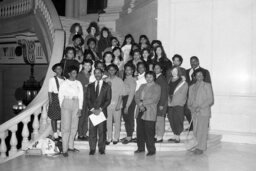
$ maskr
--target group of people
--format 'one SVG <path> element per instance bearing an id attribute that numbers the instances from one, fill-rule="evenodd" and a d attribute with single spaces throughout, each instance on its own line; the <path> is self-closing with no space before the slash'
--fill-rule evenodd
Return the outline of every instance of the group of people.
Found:
<path id="1" fill-rule="evenodd" d="M 137 44 L 131 34 L 126 35 L 121 46 L 118 38 L 112 36 L 108 28 L 105 27 L 100 30 L 97 22 L 92 22 L 87 29 L 87 36 L 84 37 L 82 26 L 78 23 L 73 24 L 70 30 L 69 44 L 65 49 L 63 58 L 60 63 L 55 64 L 51 69 L 57 74 L 49 80 L 49 104 L 48 115 L 51 120 L 54 138 L 58 138 L 57 125 L 57 121 L 61 119 L 61 132 L 63 148 L 63 155 L 67 158 L 69 150 L 74 152 L 79 151 L 74 148 L 74 140 L 77 133 L 79 140 L 89 141 L 90 150 L 89 154 L 94 156 L 96 149 L 97 142 L 100 155 L 105 153 L 105 147 L 111 143 L 116 144 L 120 142 L 126 144 L 133 142 L 137 143 L 138 148 L 134 153 L 140 153 L 145 152 L 145 145 L 148 151 L 147 156 L 153 156 L 156 152 L 155 143 L 162 143 L 165 131 L 165 117 L 167 116 L 173 133 L 173 137 L 167 141 L 173 143 L 180 143 L 180 134 L 185 130 L 183 125 L 185 116 L 191 125 L 189 130 L 193 130 L 197 143 L 194 149 L 194 154 L 202 154 L 207 147 L 207 141 L 209 122 L 211 115 L 210 109 L 213 104 L 213 93 L 209 71 L 200 67 L 199 60 L 195 55 L 190 58 L 191 68 L 187 70 L 181 67 L 183 60 L 181 55 L 176 54 L 172 57 L 172 61 L 167 58 L 164 49 L 160 40 L 153 40 L 151 43 L 146 35 L 141 35 Z M 93 125 L 89 117 L 91 115 L 99 115 L 102 111 L 107 120 L 97 125 Z M 127 136 L 120 140 L 121 122 L 122 118 L 124 122 Z M 136 136 L 134 136 L 135 126 L 136 119 Z"/>

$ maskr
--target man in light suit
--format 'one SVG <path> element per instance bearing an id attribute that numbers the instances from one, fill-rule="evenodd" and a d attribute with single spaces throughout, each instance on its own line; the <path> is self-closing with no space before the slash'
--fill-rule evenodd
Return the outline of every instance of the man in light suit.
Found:
<path id="1" fill-rule="evenodd" d="M 111 90 L 111 86 L 102 80 L 103 72 L 101 69 L 97 68 L 94 71 L 94 76 L 95 74 L 96 81 L 88 85 L 87 97 L 88 107 L 91 112 L 90 114 L 100 115 L 98 113 L 103 112 L 107 119 L 107 108 L 111 102 L 111 94 L 112 96 Z M 98 133 L 99 140 L 98 144 L 99 152 L 101 154 L 105 154 L 106 131 L 106 121 L 105 121 L 101 123 L 96 126 L 93 126 L 92 122 L 90 120 L 89 127 L 89 135 L 90 155 L 94 155 L 95 153 L 97 141 L 97 131 Z"/>
<path id="2" fill-rule="evenodd" d="M 195 71 L 199 69 L 202 71 L 205 76 L 203 81 L 211 84 L 211 79 L 210 74 L 208 70 L 201 67 L 200 66 L 200 65 L 198 57 L 194 56 L 193 56 L 190 58 L 190 62 L 191 68 L 186 70 L 186 80 L 189 86 L 193 85 L 196 81 L 195 75 Z M 188 107 L 186 106 L 188 105 L 185 105 L 184 114 L 186 117 L 189 123 L 190 121 L 191 123 L 191 113 Z M 193 130 L 193 125 L 192 123 L 189 129 L 189 130 Z"/>

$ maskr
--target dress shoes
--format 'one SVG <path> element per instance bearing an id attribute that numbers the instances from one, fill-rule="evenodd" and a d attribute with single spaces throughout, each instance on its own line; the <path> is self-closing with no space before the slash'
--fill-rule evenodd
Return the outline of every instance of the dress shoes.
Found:
<path id="1" fill-rule="evenodd" d="M 99 152 L 102 156 L 103 155 L 105 154 L 105 150 L 99 150 Z"/>
<path id="2" fill-rule="evenodd" d="M 195 149 L 193 153 L 196 155 L 199 155 L 203 154 L 203 150 L 197 149 Z"/>
<path id="3" fill-rule="evenodd" d="M 145 150 L 139 150 L 139 149 L 133 152 L 136 154 L 145 152 Z"/>
<path id="4" fill-rule="evenodd" d="M 177 140 L 172 138 L 167 140 L 169 141 L 167 142 L 173 142 Z"/>
<path id="5" fill-rule="evenodd" d="M 132 140 L 128 140 L 126 139 L 124 140 L 123 140 L 122 144 L 127 144 L 132 142 Z"/>
<path id="6" fill-rule="evenodd" d="M 156 152 L 149 152 L 148 151 L 147 156 L 152 156 L 156 154 Z"/>
<path id="7" fill-rule="evenodd" d="M 163 141 L 163 139 L 159 139 L 161 140 L 157 140 L 154 142 L 158 143 L 162 143 Z"/>
<path id="8" fill-rule="evenodd" d="M 64 157 L 68 157 L 68 153 L 66 152 L 64 153 L 63 154 Z"/>
<path id="9" fill-rule="evenodd" d="M 110 145 L 111 141 L 106 141 L 105 143 L 106 145 Z"/>
<path id="10" fill-rule="evenodd" d="M 68 151 L 75 152 L 79 152 L 79 150 L 75 148 L 71 149 L 68 149 Z"/>
<path id="11" fill-rule="evenodd" d="M 118 139 L 117 141 L 113 141 L 113 144 L 116 145 L 119 141 Z"/>
<path id="12" fill-rule="evenodd" d="M 94 155 L 95 154 L 95 150 L 90 150 L 89 155 Z"/>

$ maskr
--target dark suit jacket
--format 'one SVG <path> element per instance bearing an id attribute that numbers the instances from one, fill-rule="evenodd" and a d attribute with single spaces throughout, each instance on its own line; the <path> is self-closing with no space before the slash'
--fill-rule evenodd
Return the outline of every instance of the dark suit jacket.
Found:
<path id="1" fill-rule="evenodd" d="M 196 75 L 192 74 L 192 81 L 190 78 L 189 73 L 191 68 L 189 69 L 187 69 L 186 72 L 186 80 L 189 86 L 195 83 L 196 81 L 195 76 Z M 211 84 L 211 79 L 209 71 L 206 69 L 199 67 L 199 68 L 203 70 L 205 76 L 204 81 Z"/>
<path id="2" fill-rule="evenodd" d="M 157 110 L 157 116 L 165 116 L 167 111 L 168 99 L 168 84 L 166 78 L 161 74 L 156 80 L 155 82 L 159 85 L 160 85 L 161 89 L 161 94 L 160 99 L 158 103 Z M 163 106 L 164 108 L 162 111 L 161 109 L 160 111 L 159 106 Z"/>
<path id="3" fill-rule="evenodd" d="M 111 86 L 105 82 L 103 81 L 102 87 L 101 88 L 100 93 L 98 97 L 96 97 L 95 84 L 95 82 L 88 85 L 87 92 L 87 101 L 89 110 L 93 109 L 91 108 L 97 109 L 101 108 L 106 117 L 107 117 L 107 108 L 111 102 L 112 94 L 111 90 Z"/>

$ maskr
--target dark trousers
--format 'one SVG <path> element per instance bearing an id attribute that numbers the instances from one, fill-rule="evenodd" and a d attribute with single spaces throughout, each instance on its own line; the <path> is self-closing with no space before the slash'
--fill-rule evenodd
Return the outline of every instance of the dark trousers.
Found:
<path id="1" fill-rule="evenodd" d="M 188 122 L 190 123 L 192 120 L 191 112 L 187 105 L 188 104 L 185 104 L 184 109 L 184 114 Z M 193 130 L 193 123 L 192 123 L 189 129 L 189 130 Z"/>
<path id="2" fill-rule="evenodd" d="M 134 130 L 134 113 L 136 105 L 135 100 L 133 99 L 131 104 L 130 105 L 128 109 L 128 114 L 124 114 L 124 108 L 126 107 L 127 99 L 128 101 L 128 96 L 124 96 L 123 99 L 123 104 L 122 115 L 125 123 L 125 127 L 127 134 L 128 137 L 132 137 Z"/>
<path id="3" fill-rule="evenodd" d="M 97 134 L 99 138 L 98 141 L 98 149 L 101 150 L 105 150 L 106 136 L 106 121 L 103 122 L 95 126 L 94 127 L 91 121 L 89 121 L 89 142 L 90 150 L 94 150 L 96 149 L 97 139 Z"/>
<path id="4" fill-rule="evenodd" d="M 145 149 L 145 143 L 148 151 L 149 152 L 154 152 L 156 151 L 154 138 L 155 136 L 155 121 L 150 121 L 142 120 L 141 117 L 143 113 L 139 113 L 139 114 L 136 120 L 137 124 L 137 130 L 136 128 L 137 134 L 137 142 L 138 150 L 144 151 Z"/>
<path id="5" fill-rule="evenodd" d="M 175 135 L 179 135 L 181 134 L 183 130 L 184 114 L 184 107 L 180 106 L 176 106 L 172 107 L 168 107 L 168 117 L 172 130 L 174 134 Z"/>
<path id="6" fill-rule="evenodd" d="M 83 109 L 81 113 L 81 116 L 79 117 L 78 130 L 78 136 L 82 137 L 86 137 L 88 135 L 86 135 L 88 131 L 88 113 L 89 113 L 87 108 L 85 109 Z"/>

